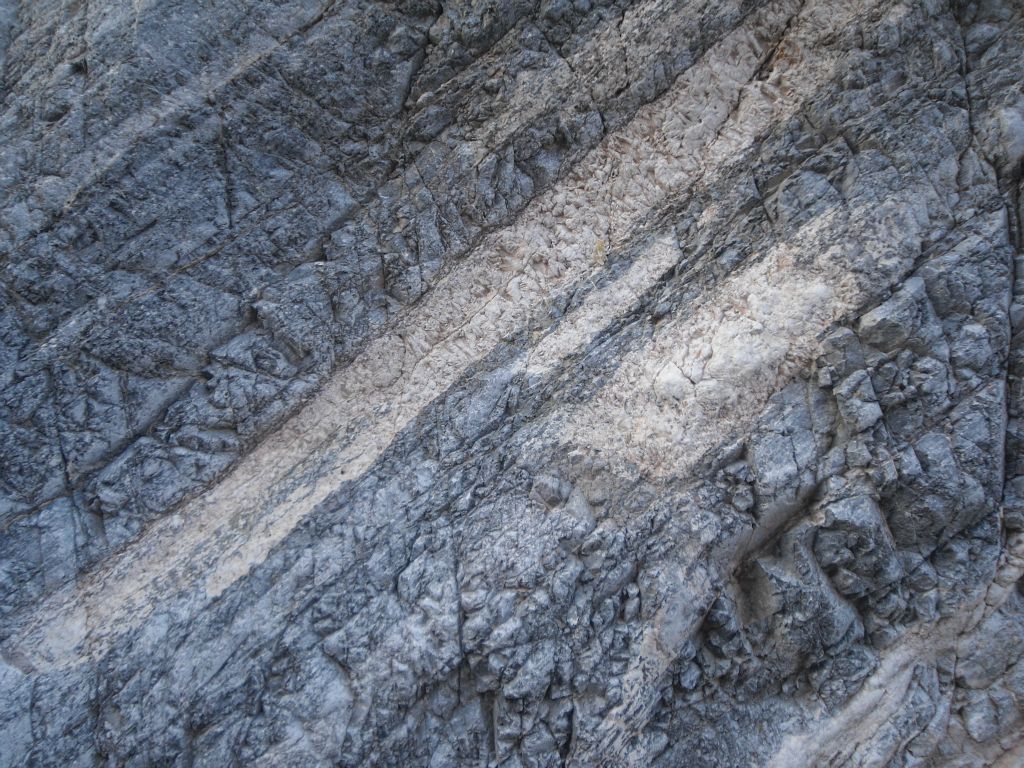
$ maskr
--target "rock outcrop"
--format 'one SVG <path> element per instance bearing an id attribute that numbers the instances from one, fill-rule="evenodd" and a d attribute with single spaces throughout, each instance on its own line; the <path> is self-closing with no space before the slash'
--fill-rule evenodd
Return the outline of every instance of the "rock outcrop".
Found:
<path id="1" fill-rule="evenodd" d="M 1017 0 L 597 0 L 211 0 L 0 0 L 0 767 L 39 766 L 1004 766 L 1024 765 L 1024 6 Z"/>

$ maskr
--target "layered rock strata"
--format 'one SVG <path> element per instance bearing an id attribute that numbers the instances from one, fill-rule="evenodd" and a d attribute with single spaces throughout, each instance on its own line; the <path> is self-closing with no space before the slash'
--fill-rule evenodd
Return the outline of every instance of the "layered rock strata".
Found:
<path id="1" fill-rule="evenodd" d="M 1024 6 L 1013 0 L 560 1 L 514 2 L 0 0 L 0 766 L 1019 766 L 1024 759 L 1024 292 L 1022 174 L 1024 128 Z"/>

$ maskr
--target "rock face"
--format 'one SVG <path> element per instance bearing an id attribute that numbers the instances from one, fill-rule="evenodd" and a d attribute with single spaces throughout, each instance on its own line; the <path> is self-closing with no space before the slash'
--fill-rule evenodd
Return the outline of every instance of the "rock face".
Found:
<path id="1" fill-rule="evenodd" d="M 132 0 L 0 0 L 0 768 L 23 766 L 1002 766 L 1024 765 L 1024 76 L 1024 7 L 1019 0 L 483 0 Z"/>

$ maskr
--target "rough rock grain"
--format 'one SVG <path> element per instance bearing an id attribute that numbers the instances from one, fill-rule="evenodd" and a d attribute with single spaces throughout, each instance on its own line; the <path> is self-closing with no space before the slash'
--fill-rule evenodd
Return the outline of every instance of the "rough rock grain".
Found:
<path id="1" fill-rule="evenodd" d="M 1024 761 L 1024 10 L 1020 0 L 451 0 L 74 0 L 0 1 L 0 768 L 19 766 L 836 766 L 1020 766 Z"/>

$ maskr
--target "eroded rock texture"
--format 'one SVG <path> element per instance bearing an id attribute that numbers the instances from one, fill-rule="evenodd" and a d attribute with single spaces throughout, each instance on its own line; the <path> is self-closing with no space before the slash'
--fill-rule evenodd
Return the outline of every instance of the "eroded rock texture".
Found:
<path id="1" fill-rule="evenodd" d="M 1021 258 L 1024 137 L 1024 6 L 1017 0 L 573 0 L 208 0 L 0 0 L 0 766 L 1022 766 L 1024 759 L 1024 265 Z"/>

